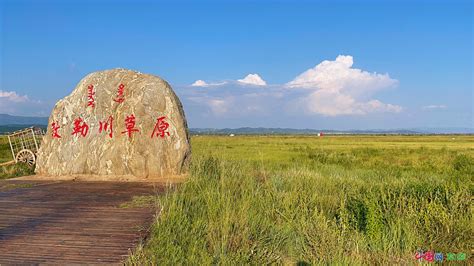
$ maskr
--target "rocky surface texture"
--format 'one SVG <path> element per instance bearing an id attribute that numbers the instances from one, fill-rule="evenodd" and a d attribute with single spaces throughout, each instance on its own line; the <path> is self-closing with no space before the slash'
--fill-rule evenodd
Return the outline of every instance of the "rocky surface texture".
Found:
<path id="1" fill-rule="evenodd" d="M 124 69 L 116 69 L 92 73 L 83 78 L 71 94 L 57 103 L 50 116 L 48 130 L 38 153 L 36 174 L 57 176 L 78 174 L 89 175 L 109 176 L 125 175 L 143 178 L 156 178 L 180 175 L 187 171 L 191 153 L 187 124 L 181 103 L 168 83 L 158 77 Z"/>

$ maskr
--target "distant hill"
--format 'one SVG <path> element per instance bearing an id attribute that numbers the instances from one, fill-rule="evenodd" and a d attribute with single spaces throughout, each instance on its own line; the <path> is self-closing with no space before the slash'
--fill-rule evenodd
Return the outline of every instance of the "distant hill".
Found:
<path id="1" fill-rule="evenodd" d="M 14 116 L 6 114 L 0 114 L 0 126 L 13 125 L 47 125 L 48 123 L 48 118 L 46 117 L 34 117 L 18 116 Z"/>
<path id="2" fill-rule="evenodd" d="M 0 135 L 9 133 L 23 129 L 33 126 L 36 126 L 41 128 L 44 130 L 46 130 L 47 125 L 0 125 Z"/>
<path id="3" fill-rule="evenodd" d="M 257 135 L 262 134 L 269 135 L 273 134 L 278 135 L 296 134 L 305 135 L 317 134 L 321 132 L 328 134 L 402 134 L 406 135 L 415 134 L 474 134 L 474 128 L 424 128 L 402 129 L 394 129 L 390 130 L 382 129 L 360 130 L 342 130 L 320 129 L 303 129 L 281 128 L 265 128 L 261 127 L 257 128 L 245 127 L 239 128 L 226 128 L 222 129 L 208 128 L 191 128 L 190 133 L 194 135 L 205 134 L 227 135 L 231 134 L 248 135 Z M 32 126 L 39 126 L 43 128 L 47 128 L 48 121 L 48 117 L 36 117 L 14 116 L 6 114 L 0 114 L 0 133 L 10 132 Z"/>
<path id="4" fill-rule="evenodd" d="M 18 116 L 14 116 L 6 114 L 0 114 L 0 134 L 4 134 L 9 132 L 13 132 L 22 129 L 33 126 L 38 126 L 44 129 L 47 127 L 48 121 L 48 117 L 32 117 Z"/>
<path id="5" fill-rule="evenodd" d="M 267 134 L 284 135 L 288 134 L 303 135 L 323 133 L 328 134 L 394 134 L 417 134 L 421 133 L 416 131 L 410 130 L 341 130 L 319 129 L 303 129 L 281 128 L 256 128 L 244 127 L 242 128 L 234 128 L 236 129 L 228 128 L 221 129 L 203 128 L 205 129 L 197 128 L 191 128 L 190 131 L 193 134 L 207 134 L 226 135 L 231 134 L 250 135 Z"/>
<path id="6" fill-rule="evenodd" d="M 431 128 L 409 129 L 396 129 L 388 130 L 384 129 L 362 130 L 342 130 L 320 129 L 303 129 L 281 128 L 257 128 L 243 127 L 241 128 L 226 128 L 222 129 L 206 128 L 191 128 L 190 133 L 194 135 L 204 134 L 227 135 L 233 134 L 244 135 L 272 134 L 279 135 L 293 134 L 298 135 L 304 135 L 317 134 L 321 132 L 325 134 L 398 134 L 402 135 L 425 134 L 474 134 L 474 128 Z"/>

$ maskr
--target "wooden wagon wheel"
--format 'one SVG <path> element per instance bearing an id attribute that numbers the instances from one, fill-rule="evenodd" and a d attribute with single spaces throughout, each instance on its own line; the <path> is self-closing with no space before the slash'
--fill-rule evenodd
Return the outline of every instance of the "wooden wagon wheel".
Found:
<path id="1" fill-rule="evenodd" d="M 21 162 L 26 163 L 29 167 L 33 167 L 35 163 L 35 157 L 34 153 L 30 150 L 26 149 L 24 149 L 17 153 L 16 158 L 17 162 Z"/>

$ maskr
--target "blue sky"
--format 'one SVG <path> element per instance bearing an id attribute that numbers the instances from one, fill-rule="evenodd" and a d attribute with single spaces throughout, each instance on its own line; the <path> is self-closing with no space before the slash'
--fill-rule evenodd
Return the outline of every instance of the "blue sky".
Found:
<path id="1" fill-rule="evenodd" d="M 354 129 L 436 127 L 474 127 L 473 116 L 473 1 L 200 1 L 155 2 L 151 1 L 12 1 L 0 0 L 0 113 L 47 116 L 57 100 L 69 94 L 82 77 L 91 72 L 120 67 L 157 75 L 171 83 L 183 103 L 190 127 L 277 127 Z"/>

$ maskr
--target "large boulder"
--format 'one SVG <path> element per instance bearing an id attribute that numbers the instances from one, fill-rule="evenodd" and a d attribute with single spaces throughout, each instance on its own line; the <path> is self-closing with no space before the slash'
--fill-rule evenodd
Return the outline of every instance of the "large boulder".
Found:
<path id="1" fill-rule="evenodd" d="M 38 153 L 36 173 L 43 175 L 101 175 L 119 176 L 128 175 L 145 178 L 166 177 L 180 175 L 186 172 L 190 159 L 191 151 L 186 119 L 181 103 L 167 82 L 158 77 L 124 69 L 114 69 L 92 73 L 83 78 L 71 94 L 58 102 L 50 115 L 48 129 Z"/>

